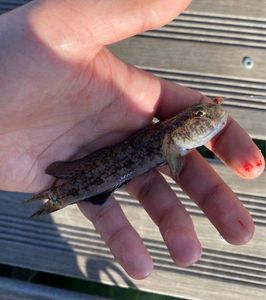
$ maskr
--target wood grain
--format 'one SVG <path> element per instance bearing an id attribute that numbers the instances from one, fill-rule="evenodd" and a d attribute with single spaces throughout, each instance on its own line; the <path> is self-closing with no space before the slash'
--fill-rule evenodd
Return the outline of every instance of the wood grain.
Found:
<path id="1" fill-rule="evenodd" d="M 143 238 L 153 258 L 155 271 L 149 278 L 142 281 L 131 280 L 114 261 L 111 254 L 91 225 L 81 214 L 75 206 L 71 206 L 50 216 L 34 220 L 27 219 L 33 208 L 21 205 L 21 200 L 28 196 L 19 194 L 2 193 L 1 203 L 6 204 L 1 208 L 0 221 L 0 240 L 1 244 L 0 261 L 7 264 L 92 280 L 127 287 L 132 287 L 143 290 L 195 299 L 208 299 L 219 287 L 223 292 L 216 296 L 217 299 L 235 299 L 236 295 L 241 299 L 261 299 L 264 293 L 265 277 L 265 224 L 264 185 L 265 175 L 254 182 L 254 194 L 241 179 L 236 178 L 219 163 L 213 162 L 214 167 L 231 186 L 235 186 L 245 205 L 250 209 L 257 224 L 256 232 L 252 241 L 244 246 L 233 246 L 226 243 L 200 211 L 179 188 L 170 183 L 192 216 L 203 247 L 203 255 L 200 261 L 192 267 L 186 268 L 175 267 L 163 243 L 158 230 L 138 203 L 122 190 L 117 191 L 115 195 L 131 222 Z"/>
<path id="2" fill-rule="evenodd" d="M 24 300 L 63 300 L 61 299 L 68 300 L 106 300 L 106 298 L 92 296 L 81 293 L 64 290 L 50 287 L 38 284 L 34 284 L 17 280 L 1 277 L 0 278 L 0 300 L 18 300 L 16 299 Z"/>
<path id="3" fill-rule="evenodd" d="M 130 220 L 142 237 L 154 260 L 155 270 L 149 278 L 141 281 L 133 281 L 124 273 L 91 225 L 81 214 L 75 206 L 71 206 L 50 216 L 34 220 L 26 219 L 34 209 L 20 204 L 28 195 L 0 192 L 0 262 L 6 264 L 91 280 L 104 283 L 192 299 L 263 299 L 265 295 L 266 210 L 265 203 L 265 173 L 259 178 L 248 183 L 237 177 L 215 160 L 209 160 L 212 166 L 232 188 L 251 213 L 256 225 L 256 231 L 253 240 L 244 246 L 231 246 L 224 241 L 195 204 L 171 180 L 169 183 L 193 218 L 198 233 L 203 246 L 203 255 L 198 263 L 188 268 L 179 268 L 174 265 L 169 256 L 158 230 L 138 203 L 122 190 L 118 190 L 115 195 Z M 231 0 L 197 0 L 180 16 L 163 28 L 145 33 L 109 47 L 113 52 L 124 60 L 158 76 L 200 91 L 210 96 L 223 96 L 227 98 L 225 105 L 229 112 L 249 133 L 253 138 L 265 139 L 265 70 L 266 66 L 265 51 L 265 1 Z M 28 1 L 10 0 L 0 0 L 0 13 L 4 13 Z M 254 64 L 252 68 L 246 68 L 242 61 L 245 56 L 250 57 Z M 19 286 L 20 296 L 28 295 Z M 6 291 L 0 281 L 0 293 Z M 13 283 L 9 281 L 8 285 L 12 290 Z"/>
<path id="4" fill-rule="evenodd" d="M 133 64 L 158 76 L 200 91 L 205 94 L 211 97 L 219 95 L 226 98 L 225 104 L 228 108 L 229 112 L 253 138 L 261 139 L 265 139 L 265 101 L 266 97 L 265 92 L 265 52 L 255 48 L 247 50 L 245 47 L 223 46 L 215 44 L 207 44 L 199 42 L 192 44 L 191 42 L 182 40 L 177 41 L 173 40 L 165 40 L 160 38 L 140 36 L 132 38 L 112 46 L 110 48 L 114 53 L 128 63 Z M 254 59 L 254 69 L 248 70 L 243 67 L 241 61 L 247 54 Z M 251 117 L 246 118 L 247 114 Z"/>

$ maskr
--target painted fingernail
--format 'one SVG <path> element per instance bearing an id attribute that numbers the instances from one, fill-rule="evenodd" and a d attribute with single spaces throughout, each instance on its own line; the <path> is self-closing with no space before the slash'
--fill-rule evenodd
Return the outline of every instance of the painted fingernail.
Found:
<path id="1" fill-rule="evenodd" d="M 248 178 L 255 178 L 259 176 L 263 171 L 265 166 L 265 163 L 263 158 L 256 158 L 252 161 L 251 159 L 249 162 L 242 163 L 236 170 L 236 171 L 241 177 Z"/>
<path id="2" fill-rule="evenodd" d="M 237 169 L 237 173 L 241 176 L 245 178 L 255 178 L 257 177 L 263 172 L 264 168 L 264 163 L 262 160 L 258 160 L 253 163 L 245 163 L 238 168 Z"/>

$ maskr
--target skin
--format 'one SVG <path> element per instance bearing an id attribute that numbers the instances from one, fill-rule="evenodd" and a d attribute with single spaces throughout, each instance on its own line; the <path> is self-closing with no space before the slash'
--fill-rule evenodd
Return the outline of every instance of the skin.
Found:
<path id="1" fill-rule="evenodd" d="M 53 176 L 58 179 L 63 179 L 63 183 L 53 185 L 49 189 L 34 195 L 24 203 L 29 203 L 33 201 L 45 200 L 44 204 L 30 217 L 35 217 L 53 212 L 75 203 L 82 201 L 88 201 L 96 205 L 102 205 L 107 199 L 113 191 L 122 186 L 137 176 L 145 174 L 150 170 L 167 163 L 170 168 L 173 179 L 178 177 L 182 168 L 183 156 L 196 147 L 203 145 L 222 130 L 226 124 L 228 113 L 221 108 L 214 99 L 214 103 L 209 103 L 194 105 L 179 114 L 176 114 L 170 118 L 154 124 L 150 124 L 121 142 L 107 146 L 85 156 L 80 159 L 65 162 L 63 161 L 54 162 L 46 168 L 45 173 Z"/>
<path id="2" fill-rule="evenodd" d="M 105 46 L 143 31 L 164 25 L 185 9 L 190 0 L 169 0 L 167 7 L 162 0 L 133 1 L 117 0 L 74 0 L 34 1 L 23 7 L 0 17 L 0 189 L 13 191 L 36 192 L 49 187 L 53 181 L 52 177 L 44 174 L 45 168 L 52 162 L 58 160 L 68 160 L 77 152 L 82 156 L 106 145 L 122 140 L 132 132 L 146 125 L 155 116 L 162 119 L 193 104 L 209 100 L 197 92 L 160 79 L 126 64 L 111 54 Z M 224 238 L 232 244 L 244 244 L 250 240 L 254 231 L 252 219 L 237 197 L 197 152 L 192 151 L 186 158 L 178 183 L 183 189 L 199 206 Z M 158 227 L 176 265 L 187 266 L 200 259 L 201 247 L 190 217 L 173 192 L 158 171 L 154 170 L 147 175 L 136 178 L 126 185 L 126 190 L 138 199 Z M 118 203 L 111 196 L 103 206 L 97 206 L 83 202 L 79 206 L 82 212 L 93 224 L 111 250 L 116 259 L 131 277 L 138 279 L 148 276 L 152 270 L 152 261 L 140 237 L 127 220 Z M 265 164 L 261 153 L 240 126 L 230 118 L 223 133 L 214 138 L 208 145 L 235 173 L 246 179 L 253 179 L 261 174 Z"/>

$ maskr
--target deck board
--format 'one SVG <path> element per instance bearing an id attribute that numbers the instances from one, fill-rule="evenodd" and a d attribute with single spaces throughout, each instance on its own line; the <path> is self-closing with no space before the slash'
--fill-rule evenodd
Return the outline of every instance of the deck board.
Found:
<path id="1" fill-rule="evenodd" d="M 21 205 L 21 200 L 27 198 L 25 194 L 1 192 L 0 197 L 0 263 L 90 280 L 123 287 L 130 287 L 146 291 L 192 299 L 263 299 L 265 295 L 266 210 L 265 201 L 265 188 L 266 172 L 260 178 L 248 182 L 238 177 L 215 160 L 210 160 L 211 164 L 238 196 L 251 213 L 256 226 L 254 238 L 246 246 L 231 246 L 222 239 L 197 206 L 169 179 L 169 183 L 191 215 L 203 246 L 203 255 L 198 263 L 188 268 L 177 268 L 170 258 L 158 230 L 137 202 L 120 189 L 114 193 L 128 217 L 145 242 L 154 260 L 155 270 L 149 278 L 139 281 L 131 280 L 113 259 L 111 254 L 91 225 L 81 214 L 75 205 L 46 217 L 34 220 L 26 218 L 32 211 L 32 207 Z M 214 2 L 210 0 L 196 0 L 183 14 L 161 29 L 150 31 L 111 46 L 111 51 L 124 60 L 158 76 L 198 90 L 210 96 L 223 96 L 227 98 L 225 105 L 229 112 L 248 132 L 254 138 L 265 140 L 265 48 L 265 0 L 250 1 L 241 0 L 236 4 L 231 0 L 218 0 Z M 0 13 L 4 13 L 27 1 L 13 0 L 0 0 Z M 250 56 L 254 63 L 253 68 L 248 69 L 241 63 L 244 56 Z"/>
<path id="2" fill-rule="evenodd" d="M 226 99 L 224 105 L 229 112 L 253 138 L 264 139 L 265 135 L 265 97 L 265 52 L 253 47 L 248 50 L 244 47 L 229 46 L 199 42 L 194 45 L 189 41 L 179 40 L 167 40 L 167 48 L 165 45 L 165 39 L 146 36 L 138 36 L 111 46 L 112 52 L 127 62 L 133 64 L 158 76 L 200 91 L 210 97 L 221 96 Z M 248 54 L 254 59 L 254 66 L 253 70 L 245 70 L 240 60 Z M 246 118 L 247 114 L 251 117 Z"/>
<path id="3" fill-rule="evenodd" d="M 12 265 L 96 281 L 144 290 L 168 295 L 205 299 L 210 298 L 219 286 L 222 292 L 215 297 L 219 299 L 235 299 L 237 295 L 241 299 L 261 299 L 265 292 L 264 288 L 265 280 L 265 223 L 257 222 L 255 235 L 252 241 L 244 246 L 233 246 L 225 242 L 196 206 L 191 207 L 191 202 L 171 181 L 170 183 L 192 216 L 203 247 L 203 255 L 200 261 L 192 267 L 186 268 L 175 267 L 163 243 L 158 230 L 149 218 L 146 213 L 135 200 L 125 194 L 124 190 L 118 190 L 115 195 L 131 222 L 143 238 L 154 260 L 155 270 L 150 277 L 142 281 L 135 281 L 129 278 L 113 260 L 111 254 L 91 225 L 81 214 L 75 205 L 46 217 L 34 220 L 27 219 L 33 208 L 21 204 L 21 200 L 25 199 L 26 195 L 7 193 L 3 193 L 1 203 L 5 203 L 0 215 L 0 238 L 1 244 L 0 261 Z M 249 197 L 250 191 L 246 185 L 236 184 L 242 180 L 237 178 L 233 181 L 244 196 L 248 199 L 247 204 L 260 211 L 260 215 L 265 221 L 265 206 L 256 198 Z M 233 175 L 218 163 L 212 164 L 226 181 L 232 181 Z M 257 188 L 257 197 L 263 197 L 265 174 L 256 181 Z M 194 289 L 198 290 L 196 295 Z"/>
<path id="4" fill-rule="evenodd" d="M 0 300 L 18 300 L 16 299 L 24 300 L 63 300 L 61 299 L 68 300 L 108 300 L 105 298 L 92 296 L 81 293 L 63 290 L 62 289 L 54 288 L 38 284 L 27 283 L 18 280 L 0 277 Z"/>

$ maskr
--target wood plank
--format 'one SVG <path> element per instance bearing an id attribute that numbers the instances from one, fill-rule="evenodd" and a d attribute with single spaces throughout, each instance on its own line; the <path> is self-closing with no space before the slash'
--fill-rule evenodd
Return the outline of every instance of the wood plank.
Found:
<path id="1" fill-rule="evenodd" d="M 188 268 L 178 268 L 172 262 L 163 243 L 158 230 L 138 203 L 121 189 L 114 194 L 134 226 L 143 238 L 154 260 L 155 270 L 149 278 L 141 281 L 131 280 L 113 260 L 111 254 L 91 225 L 81 214 L 75 205 L 49 216 L 35 220 L 25 218 L 32 212 L 32 208 L 20 205 L 20 200 L 27 198 L 24 194 L 1 193 L 0 234 L 0 262 L 13 265 L 59 274 L 92 280 L 122 287 L 131 287 L 147 291 L 192 299 L 262 299 L 265 295 L 265 248 L 266 238 L 265 175 L 249 183 L 237 177 L 216 161 L 211 160 L 211 164 L 236 193 L 245 206 L 250 210 L 256 225 L 256 231 L 253 240 L 244 246 L 233 246 L 226 243 L 191 200 L 171 181 L 169 182 L 191 215 L 203 246 L 203 256 L 197 264 Z M 111 46 L 111 50 L 123 59 L 159 76 L 201 91 L 210 96 L 220 95 L 228 98 L 225 104 L 231 115 L 255 138 L 265 139 L 265 0 L 250 1 L 241 0 L 236 3 L 230 0 L 219 0 L 214 2 L 209 0 L 199 0 L 193 2 L 187 11 L 163 28 L 148 32 L 118 44 Z M 11 0 L 0 0 L 0 14 L 28 1 Z M 254 64 L 253 68 L 245 68 L 241 60 L 246 56 L 252 57 Z"/>
<path id="2" fill-rule="evenodd" d="M 250 19 L 254 20 L 265 20 L 265 0 L 253 0 L 252 2 L 248 0 L 240 0 L 236 3 L 231 0 L 219 0 L 215 1 L 215 5 L 212 0 L 198 0 L 193 2 L 186 11 L 185 14 L 201 15 L 206 16 L 224 17 L 225 16 L 233 18 L 241 18 L 244 20 Z M 31 0 L 0 0 L 0 11 L 5 12 L 9 10 L 13 9 L 30 1 Z"/>
<path id="3" fill-rule="evenodd" d="M 19 202 L 26 196 L 20 194 L 16 195 L 8 193 L 2 194 L 1 203 L 5 203 L 1 209 L 0 220 L 0 241 L 1 245 L 0 262 L 69 276 L 89 279 L 123 287 L 132 287 L 146 291 L 194 299 L 209 299 L 218 289 L 222 291 L 216 298 L 221 299 L 261 299 L 264 294 L 265 280 L 265 235 L 264 174 L 262 178 L 255 180 L 251 190 L 239 179 L 234 179 L 234 184 L 247 205 L 254 210 L 256 221 L 256 232 L 252 241 L 244 246 L 233 246 L 226 243 L 203 215 L 177 187 L 172 186 L 192 215 L 198 233 L 203 246 L 203 255 L 200 261 L 192 267 L 186 268 L 178 268 L 172 262 L 163 243 L 158 230 L 138 203 L 127 195 L 121 190 L 117 191 L 115 195 L 134 226 L 143 238 L 153 258 L 155 266 L 155 272 L 148 278 L 141 281 L 135 281 L 130 279 L 113 260 L 111 254 L 91 225 L 81 214 L 77 208 L 73 206 L 43 218 L 32 220 L 26 218 L 32 211 L 31 207 L 24 206 Z M 219 163 L 212 164 L 227 181 L 231 181 L 233 175 Z M 256 196 L 251 194 L 256 190 Z M 193 290 L 190 286 L 193 281 Z"/>
<path id="4" fill-rule="evenodd" d="M 198 90 L 212 97 L 218 95 L 227 98 L 226 104 L 230 113 L 253 138 L 260 139 L 265 139 L 265 101 L 266 97 L 265 86 L 265 71 L 266 65 L 265 46 L 265 22 L 262 18 L 265 7 L 262 0 L 257 0 L 251 4 L 244 0 L 239 1 L 237 5 L 228 0 L 224 2 L 219 0 L 214 6 L 210 1 L 194 1 L 188 10 L 165 27 L 145 33 L 141 36 L 126 40 L 110 47 L 113 52 L 124 60 L 162 77 Z M 2 11 L 13 8 L 26 1 L 6 1 L 0 0 L 0 7 Z M 242 61 L 245 56 L 251 57 L 254 64 L 253 69 L 245 68 Z M 250 7 L 256 7 L 255 11 Z"/>
<path id="5" fill-rule="evenodd" d="M 26 4 L 32 0 L 0 0 L 0 14 L 3 13 L 5 13 L 22 5 Z"/>
<path id="6" fill-rule="evenodd" d="M 261 49 L 265 49 L 265 22 L 256 19 L 240 18 L 233 18 L 226 15 L 218 17 L 213 15 L 203 15 L 195 13 L 184 12 L 184 13 L 165 26 L 140 35 L 145 36 L 154 36 L 164 38 L 179 40 L 185 40 L 226 45 L 233 45 L 241 47 L 251 47 Z"/>
<path id="7" fill-rule="evenodd" d="M 198 90 L 211 97 L 219 95 L 226 98 L 225 105 L 228 108 L 229 112 L 253 138 L 261 139 L 265 139 L 265 101 L 266 97 L 265 92 L 265 52 L 254 48 L 248 50 L 243 47 L 224 46 L 213 44 L 207 46 L 203 43 L 193 43 L 186 41 L 165 40 L 160 38 L 148 37 L 135 37 L 109 47 L 115 54 L 125 61 L 153 73 L 157 76 L 179 83 Z M 248 53 L 254 59 L 255 67 L 251 70 L 244 69 L 240 61 Z M 245 117 L 249 114 L 249 118 Z"/>
<path id="8" fill-rule="evenodd" d="M 255 1 L 243 0 L 234 1 L 230 0 L 218 0 L 214 2 L 210 0 L 198 0 L 192 2 L 191 6 L 186 10 L 194 13 L 207 15 L 224 16 L 224 15 L 246 19 L 256 19 L 265 20 L 265 0 L 253 0 Z"/>
<path id="9" fill-rule="evenodd" d="M 170 39 L 162 39 L 154 34 L 152 37 L 144 36 L 140 36 L 128 39 L 122 42 L 116 44 L 110 47 L 114 53 L 129 63 L 143 67 L 166 70 L 169 70 L 187 73 L 205 74 L 210 76 L 215 75 L 229 80 L 231 78 L 237 80 L 245 79 L 248 81 L 261 84 L 265 78 L 264 65 L 265 67 L 265 55 L 264 51 L 255 48 L 237 47 L 226 45 L 208 44 L 201 42 L 195 43 L 190 41 L 186 41 Z M 244 56 L 249 56 L 253 58 L 254 62 L 254 68 L 248 69 L 243 67 L 241 61 Z"/>
<path id="10" fill-rule="evenodd" d="M 111 46 L 109 48 L 126 62 L 133 64 L 158 76 L 187 86 L 198 90 L 211 97 L 219 95 L 228 99 L 225 103 L 230 113 L 253 138 L 265 139 L 265 71 L 266 65 L 265 46 L 265 14 L 261 13 L 266 10 L 262 1 L 257 1 L 256 10 L 250 10 L 250 4 L 245 1 L 239 1 L 239 6 L 229 1 L 224 2 L 218 1 L 215 5 L 211 5 L 210 1 L 194 1 L 188 10 L 169 24 L 159 29 L 148 32 Z M 253 61 L 254 65 L 251 69 L 244 67 L 242 59 L 248 55 Z M 257 7 L 261 7 L 261 12 L 257 9 Z"/>
<path id="11" fill-rule="evenodd" d="M 22 300 L 62 300 L 62 299 L 67 300 L 76 300 L 74 299 L 83 300 L 104 300 L 105 298 L 88 295 L 81 293 L 59 289 L 57 288 L 21 281 L 8 278 L 0 277 L 0 300 L 15 300 L 19 299 Z"/>

